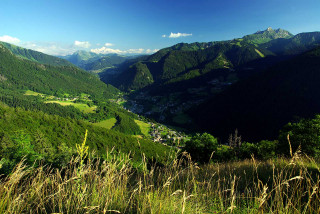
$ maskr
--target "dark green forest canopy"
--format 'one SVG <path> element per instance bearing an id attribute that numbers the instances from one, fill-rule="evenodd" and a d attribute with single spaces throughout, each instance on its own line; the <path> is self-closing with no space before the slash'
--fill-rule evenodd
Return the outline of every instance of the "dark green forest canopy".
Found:
<path id="1" fill-rule="evenodd" d="M 165 161 L 169 154 L 170 150 L 169 148 L 160 144 L 156 144 L 151 141 L 126 135 L 119 132 L 97 127 L 83 121 L 63 117 L 55 115 L 49 115 L 40 111 L 26 111 L 19 108 L 11 108 L 0 103 L 0 147 L 1 157 L 14 161 L 19 161 L 23 156 L 18 157 L 14 154 L 18 152 L 18 149 L 21 154 L 32 155 L 31 161 L 39 156 L 47 162 L 58 165 L 63 164 L 75 153 L 75 145 L 82 143 L 85 131 L 88 130 L 88 137 L 87 144 L 91 151 L 95 150 L 97 157 L 104 157 L 106 150 L 112 150 L 119 151 L 123 153 L 130 154 L 133 160 L 140 160 L 144 154 L 148 160 L 156 160 L 160 162 Z M 16 143 L 24 143 L 30 148 L 29 152 L 15 146 Z"/>
<path id="2" fill-rule="evenodd" d="M 199 76 L 218 69 L 225 69 L 234 68 L 245 63 L 258 59 L 271 54 L 267 50 L 260 49 L 253 45 L 246 42 L 237 43 L 237 42 L 228 41 L 226 42 L 217 42 L 205 48 L 192 48 L 193 46 L 198 47 L 198 45 L 180 44 L 187 47 L 191 46 L 190 49 L 184 48 L 177 50 L 173 48 L 169 50 L 163 49 L 148 58 L 148 60 L 139 62 L 131 65 L 127 68 L 117 77 L 113 79 L 104 79 L 102 73 L 102 78 L 105 82 L 110 83 L 124 90 L 140 89 L 153 83 L 159 84 L 167 82 L 170 83 L 177 82 L 195 77 L 191 75 L 189 78 L 185 75 L 193 70 L 199 70 Z"/>
<path id="3" fill-rule="evenodd" d="M 82 120 L 88 121 L 92 123 L 96 123 L 110 118 L 116 118 L 117 122 L 112 128 L 112 129 L 128 135 L 140 135 L 141 131 L 139 127 L 135 122 L 134 119 L 138 119 L 138 116 L 126 110 L 111 102 L 106 101 L 102 102 L 100 101 L 96 101 L 97 108 L 91 113 L 85 113 L 71 105 L 63 106 L 56 103 L 45 103 L 43 98 L 39 96 L 27 96 L 17 90 L 14 91 L 0 88 L 0 101 L 11 107 L 24 109 L 30 111 L 41 111 L 48 114 L 52 115 L 56 115 L 67 118 Z"/>
<path id="4" fill-rule="evenodd" d="M 241 81 L 233 85 L 227 90 L 201 105 L 191 110 L 190 113 L 199 127 L 203 130 L 210 131 L 213 135 L 225 138 L 237 128 L 245 140 L 254 141 L 265 139 L 276 139 L 279 131 L 285 124 L 297 118 L 301 117 L 310 118 L 319 113 L 320 105 L 320 92 L 319 88 L 320 74 L 320 48 L 315 49 L 287 61 L 282 62 L 268 69 L 262 73 L 254 76 L 244 81 Z"/>

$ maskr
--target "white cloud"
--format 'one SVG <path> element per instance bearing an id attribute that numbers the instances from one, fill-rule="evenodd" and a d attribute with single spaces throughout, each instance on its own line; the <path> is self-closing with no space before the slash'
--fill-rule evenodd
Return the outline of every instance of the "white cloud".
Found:
<path id="1" fill-rule="evenodd" d="M 141 54 L 145 52 L 145 50 L 141 48 L 139 49 L 131 49 L 124 51 L 124 53 L 133 54 Z"/>
<path id="2" fill-rule="evenodd" d="M 176 33 L 172 33 L 171 31 L 171 35 L 170 33 L 169 38 L 176 38 L 183 37 L 192 36 L 192 34 L 184 33 L 178 33 L 180 32 Z"/>
<path id="3" fill-rule="evenodd" d="M 91 46 L 90 42 L 86 41 L 75 41 L 74 44 L 75 46 L 83 48 L 89 48 Z"/>
<path id="4" fill-rule="evenodd" d="M 192 34 L 187 33 L 183 33 L 177 32 L 179 33 L 172 33 L 171 31 L 171 34 L 167 36 L 168 35 L 162 35 L 163 38 L 167 38 L 165 37 L 172 38 L 176 38 L 183 37 L 192 36 Z"/>
<path id="5" fill-rule="evenodd" d="M 137 49 L 131 49 L 125 50 L 115 49 L 109 48 L 104 46 L 104 47 L 93 49 L 89 50 L 92 52 L 99 54 L 107 54 L 111 53 L 120 54 L 150 54 L 158 51 L 158 49 L 153 49 L 155 50 L 148 49 L 146 50 L 141 48 Z"/>
<path id="6" fill-rule="evenodd" d="M 20 43 L 20 39 L 6 35 L 0 37 L 0 41 L 1 41 L 9 43 L 17 44 Z"/>
<path id="7" fill-rule="evenodd" d="M 122 54 L 123 51 L 122 51 L 118 49 L 113 49 L 105 47 L 101 47 L 101 48 L 92 49 L 89 51 L 99 54 L 106 54 L 111 53 Z"/>
<path id="8" fill-rule="evenodd" d="M 105 43 L 106 48 L 107 47 L 114 46 L 114 44 L 110 43 Z"/>
<path id="9" fill-rule="evenodd" d="M 151 54 L 159 51 L 159 49 L 150 50 L 152 49 L 147 49 L 146 52 L 147 54 Z"/>
<path id="10" fill-rule="evenodd" d="M 74 43 L 47 42 L 27 41 L 21 41 L 17 38 L 5 35 L 6 36 L 0 36 L 0 41 L 11 43 L 15 43 L 15 44 L 19 43 L 19 46 L 41 52 L 47 54 L 57 56 L 63 56 L 72 54 L 80 49 L 87 49 L 91 46 L 90 42 L 86 41 L 74 41 Z M 110 43 L 106 43 L 102 46 L 95 46 L 99 48 L 94 48 L 89 51 L 99 54 L 105 54 L 112 53 L 125 55 L 136 54 L 150 54 L 154 53 L 158 51 L 158 49 L 145 49 L 141 48 L 135 49 L 119 50 L 121 49 L 109 48 L 115 44 Z"/>
<path id="11" fill-rule="evenodd" d="M 68 55 L 73 53 L 78 50 L 77 49 L 74 45 L 70 44 L 69 45 L 56 43 L 52 42 L 22 42 L 21 45 L 22 47 L 30 49 L 44 53 L 51 55 L 60 56 Z"/>

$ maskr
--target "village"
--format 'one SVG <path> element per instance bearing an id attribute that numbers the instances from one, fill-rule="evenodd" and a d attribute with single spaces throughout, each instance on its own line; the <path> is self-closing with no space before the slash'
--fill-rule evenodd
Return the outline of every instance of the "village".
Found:
<path id="1" fill-rule="evenodd" d="M 163 144 L 163 145 L 179 147 L 180 145 L 184 143 L 187 138 L 185 134 L 181 132 L 176 131 L 165 126 L 164 125 L 149 121 L 145 121 L 149 126 L 148 137 L 154 142 Z M 119 104 L 120 107 L 128 111 L 128 112 L 132 112 L 138 114 L 150 115 L 150 114 L 154 113 L 150 111 L 145 113 L 144 112 L 144 107 L 133 100 L 128 101 L 127 102 L 125 98 L 121 97 L 120 98 L 111 100 L 109 101 Z M 175 105 L 171 103 L 167 103 L 167 104 L 162 105 L 157 109 L 156 113 L 162 112 L 168 108 L 168 107 L 172 107 Z M 154 98 L 151 100 L 155 102 L 158 100 Z M 142 120 L 144 120 L 142 116 L 137 116 Z M 163 120 L 165 119 L 163 118 L 159 118 Z M 144 97 L 147 99 L 149 98 Z M 162 116 L 164 116 L 163 113 Z"/>
<path id="2" fill-rule="evenodd" d="M 152 140 L 159 143 L 170 146 L 174 146 L 178 147 L 182 144 L 183 144 L 186 139 L 186 135 L 185 137 L 184 134 L 177 131 L 172 130 L 162 125 L 157 124 L 150 122 L 148 123 L 151 125 L 150 129 L 150 133 L 149 131 Z"/>

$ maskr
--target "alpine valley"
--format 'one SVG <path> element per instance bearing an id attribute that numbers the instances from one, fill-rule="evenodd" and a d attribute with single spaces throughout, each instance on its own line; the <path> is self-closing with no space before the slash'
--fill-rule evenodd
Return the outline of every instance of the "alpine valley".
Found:
<path id="1" fill-rule="evenodd" d="M 0 4 L 0 214 L 215 214 L 320 214 L 320 0 L 240 0 L 163 0 L 159 1 L 141 0 L 137 1 L 127 0 L 45 0 L 3 0 Z"/>
<path id="2" fill-rule="evenodd" d="M 272 213 L 284 212 L 293 213 L 317 213 L 319 209 L 319 187 L 320 127 L 320 32 L 307 32 L 294 35 L 283 29 L 269 29 L 231 40 L 189 43 L 180 43 L 160 50 L 151 55 L 138 55 L 100 54 L 82 50 L 66 56 L 53 56 L 0 41 L 0 173 L 0 212 L 7 213 L 262 213 L 266 210 Z"/>
<path id="3" fill-rule="evenodd" d="M 221 145 L 228 144 L 235 131 L 244 141 L 259 142 L 263 140 L 277 140 L 281 129 L 289 122 L 297 122 L 302 118 L 312 118 L 320 111 L 320 92 L 317 86 L 318 79 L 320 42 L 320 32 L 301 33 L 294 35 L 284 29 L 268 29 L 232 40 L 201 43 L 181 43 L 162 49 L 151 55 L 125 56 L 114 54 L 97 54 L 92 52 L 78 51 L 73 54 L 59 58 L 3 42 L 0 43 L 0 72 L 1 130 L 2 154 L 6 163 L 2 169 L 10 170 L 26 153 L 12 152 L 21 149 L 15 142 L 23 139 L 28 140 L 33 162 L 38 156 L 55 165 L 63 164 L 75 151 L 75 143 L 87 129 L 90 133 L 90 149 L 99 151 L 98 155 L 103 157 L 105 149 L 113 149 L 126 153 L 130 153 L 133 158 L 139 159 L 138 151 L 142 149 L 148 159 L 159 162 L 164 161 L 164 153 L 168 154 L 171 149 L 182 148 L 194 132 L 207 132 L 216 137 Z"/>

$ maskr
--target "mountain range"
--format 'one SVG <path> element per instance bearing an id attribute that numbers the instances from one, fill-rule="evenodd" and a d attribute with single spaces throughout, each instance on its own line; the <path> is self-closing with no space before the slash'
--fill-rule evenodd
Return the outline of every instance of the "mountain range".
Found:
<path id="1" fill-rule="evenodd" d="M 294 35 L 285 30 L 268 28 L 268 29 L 251 34 L 238 39 L 216 42 L 185 44 L 187 43 L 180 43 L 168 48 L 161 49 L 156 53 L 148 57 L 137 58 L 126 62 L 118 66 L 118 75 L 109 76 L 104 73 L 100 73 L 101 80 L 129 93 L 128 100 L 128 106 L 132 111 L 146 115 L 162 122 L 181 127 L 192 128 L 196 130 L 200 127 L 202 131 L 213 131 L 209 127 L 209 123 L 200 124 L 202 120 L 197 120 L 196 106 L 202 103 L 206 103 L 222 93 L 231 86 L 239 84 L 254 76 L 259 76 L 271 67 L 283 62 L 291 62 L 290 59 L 299 55 L 320 45 L 320 32 L 301 33 Z M 290 120 L 288 116 L 283 121 L 278 123 L 277 129 Z M 275 136 L 275 132 L 269 135 L 260 135 L 271 138 Z M 200 110 L 197 112 L 211 112 L 209 107 L 204 111 Z M 213 101 L 205 105 L 214 105 Z M 219 106 L 223 109 L 223 103 Z M 189 109 L 195 109 L 190 113 Z"/>
<path id="2" fill-rule="evenodd" d="M 257 141 L 263 139 L 274 139 L 282 126 L 298 117 L 313 117 L 319 107 L 317 101 L 320 95 L 314 83 L 318 78 L 317 73 L 319 57 L 320 32 L 301 33 L 294 35 L 285 30 L 269 28 L 240 38 L 230 40 L 199 43 L 180 43 L 170 47 L 162 49 L 149 56 L 126 57 L 114 54 L 101 55 L 90 52 L 79 51 L 62 59 L 5 43 L 0 44 L 1 63 L 0 85 L 2 89 L 19 90 L 29 90 L 52 95 L 65 93 L 74 95 L 84 93 L 98 100 L 117 97 L 121 90 L 127 93 L 125 106 L 132 111 L 171 125 L 184 128 L 188 131 L 207 131 L 222 139 L 226 139 L 228 135 L 236 129 L 248 140 Z M 101 82 L 92 72 L 99 73 L 100 79 L 108 85 Z M 81 66 L 85 71 L 76 67 Z"/>
<path id="3" fill-rule="evenodd" d="M 118 65 L 124 62 L 129 59 L 135 58 L 137 56 L 127 56 L 115 54 L 97 54 L 93 52 L 83 51 L 85 50 L 80 50 L 70 55 L 64 56 L 59 56 L 59 57 L 68 61 L 77 66 L 90 72 L 97 73 L 103 72 L 103 71 L 114 68 Z"/>
<path id="4" fill-rule="evenodd" d="M 270 28 L 264 31 L 259 31 L 253 34 L 245 36 L 242 38 L 219 42 L 199 43 L 195 43 L 189 44 L 181 43 L 168 48 L 163 49 L 143 60 L 137 59 L 137 63 L 141 63 L 147 65 L 142 69 L 136 69 L 137 66 L 133 66 L 134 62 L 125 68 L 119 76 L 113 79 L 105 79 L 105 82 L 113 84 L 117 87 L 127 91 L 140 89 L 151 84 L 157 85 L 158 84 L 163 85 L 187 80 L 210 73 L 219 69 L 224 69 L 230 72 L 236 70 L 237 75 L 242 75 L 238 71 L 250 66 L 250 69 L 260 68 L 260 61 L 277 60 L 281 57 L 285 57 L 298 54 L 311 49 L 320 43 L 320 33 L 316 32 L 312 33 L 302 33 L 295 36 L 288 32 L 282 29 L 274 30 Z M 153 81 L 150 81 L 150 78 L 145 78 L 145 83 L 141 85 L 142 80 L 139 76 L 143 77 L 144 75 L 148 77 L 152 76 Z M 104 80 L 103 74 L 101 74 L 102 80 Z M 251 62 L 258 62 L 255 65 Z"/>

